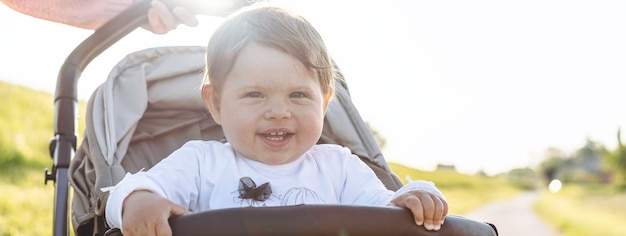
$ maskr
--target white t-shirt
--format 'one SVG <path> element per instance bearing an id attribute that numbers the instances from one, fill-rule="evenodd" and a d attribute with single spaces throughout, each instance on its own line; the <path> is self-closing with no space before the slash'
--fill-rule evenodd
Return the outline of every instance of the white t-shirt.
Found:
<path id="1" fill-rule="evenodd" d="M 229 143 L 222 143 L 215 141 L 190 141 L 146 172 L 141 171 L 135 174 L 128 174 L 116 186 L 102 190 L 110 192 L 106 207 L 106 219 L 111 228 L 122 228 L 122 206 L 124 199 L 134 190 L 149 190 L 187 208 L 193 212 L 215 209 L 241 207 L 283 206 L 304 204 L 386 205 L 394 198 L 394 192 L 387 189 L 370 168 L 346 148 L 329 144 L 315 145 L 300 157 L 292 162 L 279 165 L 270 165 L 245 158 L 235 151 Z M 431 182 L 415 181 L 399 190 L 396 195 L 411 189 L 429 190 L 443 196 Z"/>

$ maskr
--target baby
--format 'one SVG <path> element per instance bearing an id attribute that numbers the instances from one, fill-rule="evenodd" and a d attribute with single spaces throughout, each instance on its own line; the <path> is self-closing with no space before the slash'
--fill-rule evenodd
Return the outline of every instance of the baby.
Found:
<path id="1" fill-rule="evenodd" d="M 110 190 L 105 213 L 109 227 L 122 229 L 123 235 L 171 235 L 168 217 L 187 213 L 223 208 L 246 207 L 283 206 L 302 204 L 337 204 L 391 206 L 410 208 L 417 225 L 422 225 L 429 230 L 439 230 L 449 207 L 441 192 L 431 182 L 417 181 L 409 183 L 396 192 L 387 190 L 371 169 L 345 147 L 328 144 L 316 144 L 321 135 L 326 109 L 334 93 L 334 72 L 331 60 L 321 37 L 311 24 L 300 16 L 281 8 L 263 4 L 245 8 L 228 18 L 214 33 L 209 41 L 206 60 L 206 73 L 202 88 L 203 98 L 214 120 L 222 126 L 227 142 L 209 141 L 190 141 L 147 171 L 128 175 Z"/>

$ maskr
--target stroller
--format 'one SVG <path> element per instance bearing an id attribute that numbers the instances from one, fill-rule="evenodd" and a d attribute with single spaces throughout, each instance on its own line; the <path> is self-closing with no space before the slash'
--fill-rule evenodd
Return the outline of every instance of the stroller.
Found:
<path id="1" fill-rule="evenodd" d="M 70 218 L 76 235 L 117 235 L 119 231 L 107 229 L 103 212 L 107 196 L 101 189 L 118 183 L 127 173 L 134 173 L 143 168 L 149 168 L 191 139 L 220 140 L 224 138 L 221 128 L 211 118 L 204 106 L 199 90 L 206 48 L 199 46 L 181 46 L 150 48 L 129 54 L 114 67 L 106 82 L 95 91 L 88 102 L 84 139 L 77 149 L 76 126 L 77 82 L 81 72 L 93 58 L 146 21 L 145 12 L 150 6 L 150 0 L 137 3 L 96 31 L 70 54 L 60 71 L 55 98 L 55 135 L 50 144 L 50 152 L 54 161 L 52 172 L 46 171 L 46 180 L 55 181 L 55 197 L 53 221 L 53 235 L 68 235 Z M 215 210 L 188 214 L 169 219 L 174 235 L 285 235 L 303 234 L 324 235 L 498 235 L 494 226 L 458 216 L 448 216 L 440 232 L 431 232 L 415 225 L 409 210 L 396 208 L 332 205 L 298 205 L 286 207 L 242 208 Z M 347 147 L 374 171 L 388 189 L 397 191 L 403 184 L 390 170 L 375 140 L 351 101 L 344 78 L 336 80 L 336 94 L 329 106 L 320 143 L 333 143 Z M 236 1 L 227 9 L 204 9 L 200 6 L 188 5 L 188 9 L 202 9 L 201 14 L 222 16 L 247 4 L 247 1 Z M 69 186 L 74 190 L 70 208 Z"/>

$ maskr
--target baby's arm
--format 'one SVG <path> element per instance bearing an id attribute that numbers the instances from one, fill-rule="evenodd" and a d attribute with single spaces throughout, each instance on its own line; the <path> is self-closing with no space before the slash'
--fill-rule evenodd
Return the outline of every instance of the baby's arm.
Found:
<path id="1" fill-rule="evenodd" d="M 439 230 L 448 212 L 448 205 L 442 193 L 431 183 L 424 181 L 413 181 L 396 192 L 389 205 L 408 208 L 412 213 L 417 225 L 423 225 L 428 230 Z"/>
<path id="2" fill-rule="evenodd" d="M 117 228 L 121 229 L 124 235 L 171 235 L 171 231 L 167 220 L 170 216 L 179 215 L 189 212 L 186 208 L 174 203 L 164 197 L 163 190 L 158 187 L 155 183 L 148 181 L 144 178 L 145 172 L 141 172 L 134 175 L 127 174 L 122 181 L 115 186 L 102 190 L 109 192 L 106 207 L 106 218 L 107 222 L 111 228 Z"/>
<path id="3" fill-rule="evenodd" d="M 123 202 L 122 218 L 123 234 L 128 236 L 137 235 L 159 235 L 168 236 L 172 234 L 168 221 L 171 216 L 181 215 L 189 212 L 190 211 L 180 205 L 176 204 L 165 198 L 164 198 L 157 194 L 146 190 L 139 190 L 131 193 Z"/>
<path id="4" fill-rule="evenodd" d="M 134 174 L 127 173 L 125 177 L 114 186 L 101 189 L 109 194 L 106 202 L 105 215 L 109 227 L 121 229 L 126 236 L 125 230 L 141 226 L 126 225 L 130 221 L 136 222 L 137 218 L 145 223 L 154 224 L 158 217 L 176 215 L 188 210 L 179 210 L 179 205 L 190 210 L 194 209 L 199 189 L 198 185 L 201 178 L 200 166 L 204 166 L 198 158 L 202 156 L 202 142 L 190 141 L 154 166 L 148 172 L 140 171 Z M 144 219 L 145 215 L 156 218 Z M 143 194 L 148 192 L 150 195 Z"/>

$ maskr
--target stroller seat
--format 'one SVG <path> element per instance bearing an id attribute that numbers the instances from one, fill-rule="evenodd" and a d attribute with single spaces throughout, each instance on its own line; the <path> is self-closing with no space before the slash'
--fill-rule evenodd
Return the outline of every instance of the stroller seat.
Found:
<path id="1" fill-rule="evenodd" d="M 74 192 L 72 204 L 72 222 L 76 232 L 100 230 L 104 227 L 103 215 L 107 194 L 102 192 L 101 188 L 115 185 L 128 173 L 134 173 L 142 169 L 148 169 L 189 140 L 224 140 L 221 127 L 213 121 L 202 100 L 200 90 L 204 66 L 205 47 L 197 46 L 174 46 L 168 47 L 151 48 L 129 54 L 114 67 L 107 79 L 92 95 L 88 102 L 84 138 L 70 164 L 69 171 L 69 180 Z M 403 186 L 401 182 L 390 170 L 375 140 L 352 103 L 345 83 L 337 79 L 337 91 L 329 106 L 320 143 L 333 143 L 348 147 L 367 164 L 371 167 L 388 189 L 396 190 Z"/>

